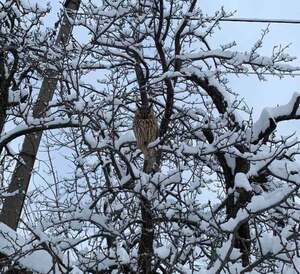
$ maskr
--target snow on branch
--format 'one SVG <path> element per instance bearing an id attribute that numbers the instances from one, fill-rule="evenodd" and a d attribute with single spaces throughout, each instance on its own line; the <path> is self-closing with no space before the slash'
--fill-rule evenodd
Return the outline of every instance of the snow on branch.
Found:
<path id="1" fill-rule="evenodd" d="M 59 269 L 63 266 L 53 265 L 53 257 L 45 249 L 41 248 L 39 241 L 35 238 L 27 243 L 25 239 L 23 238 L 16 232 L 3 223 L 0 223 L 0 250 L 2 254 L 11 258 L 15 261 L 20 268 L 24 268 L 28 270 L 34 271 L 38 273 L 48 273 L 55 269 L 56 273 L 60 273 Z"/>
<path id="2" fill-rule="evenodd" d="M 43 130 L 59 129 L 62 128 L 78 127 L 81 125 L 77 120 L 73 119 L 67 119 L 58 118 L 54 119 L 49 119 L 51 120 L 47 121 L 44 119 L 35 119 L 33 124 L 29 125 L 25 124 L 21 124 L 9 131 L 3 133 L 0 139 L 0 148 L 1 148 L 5 147 L 8 143 L 17 138 L 21 136 L 29 133 L 36 132 Z"/>
<path id="3" fill-rule="evenodd" d="M 299 71 L 300 67 L 287 64 L 287 63 L 292 61 L 296 58 L 288 55 L 284 54 L 274 57 L 270 57 L 262 56 L 256 53 L 254 54 L 247 53 L 243 53 L 236 51 L 221 50 L 217 49 L 218 50 L 209 50 L 197 53 L 189 54 L 185 54 L 179 55 L 174 57 L 174 60 L 179 59 L 183 61 L 196 61 L 209 59 L 214 58 L 224 60 L 226 60 L 226 63 L 233 66 L 238 67 L 242 65 L 248 65 L 267 68 L 271 70 L 276 70 L 282 72 L 290 72 Z"/>
<path id="4" fill-rule="evenodd" d="M 285 105 L 275 107 L 271 108 L 272 107 L 267 107 L 263 109 L 259 118 L 254 124 L 249 133 L 251 143 L 257 144 L 262 139 L 269 136 L 276 128 L 276 123 L 289 120 L 296 119 L 300 119 L 300 113 L 299 109 L 300 99 L 300 94 L 295 92 L 290 101 Z"/>

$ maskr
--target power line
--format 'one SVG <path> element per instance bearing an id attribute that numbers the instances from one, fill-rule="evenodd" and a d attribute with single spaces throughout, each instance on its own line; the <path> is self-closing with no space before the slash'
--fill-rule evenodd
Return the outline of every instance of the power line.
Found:
<path id="1" fill-rule="evenodd" d="M 226 71 L 220 71 L 220 73 L 225 74 L 238 74 L 247 76 L 248 75 L 265 75 L 277 77 L 288 77 L 286 76 L 293 77 L 299 77 L 300 75 L 300 73 L 290 73 L 292 74 L 287 73 L 277 74 L 269 72 L 257 73 L 252 71 L 248 72 L 242 72 Z"/>
<path id="2" fill-rule="evenodd" d="M 207 19 L 225 22 L 229 22 L 236 23 L 234 22 L 249 23 L 259 23 L 280 24 L 300 24 L 300 20 L 292 19 L 286 19 L 282 18 L 278 19 L 271 18 L 267 19 L 263 18 L 246 18 L 232 17 L 222 18 L 216 19 L 212 17 L 195 17 L 191 16 L 190 18 L 189 16 L 189 20 L 207 20 Z M 76 14 L 80 16 L 91 15 L 96 17 L 100 17 L 104 16 L 105 18 L 105 15 L 100 15 L 96 13 L 94 14 L 88 14 L 80 12 Z M 184 16 L 171 16 L 172 20 L 173 19 L 179 20 L 184 19 Z M 129 17 L 134 17 L 133 15 L 129 15 Z"/>
<path id="3" fill-rule="evenodd" d="M 238 22 L 245 23 L 260 23 L 279 24 L 300 24 L 300 20 L 292 19 L 275 19 L 269 18 L 271 19 L 257 18 L 248 18 L 228 17 L 220 18 L 216 19 L 215 17 L 195 17 L 191 16 L 190 18 L 189 16 L 189 20 L 208 20 L 215 21 L 230 22 L 234 23 Z M 175 16 L 171 16 L 172 19 L 175 19 L 180 20 L 184 18 L 185 17 Z"/>
<path id="4" fill-rule="evenodd" d="M 235 22 L 252 23 L 267 23 L 284 24 L 300 24 L 300 20 L 288 19 L 271 19 L 253 18 L 222 18 L 218 20 L 220 21 L 229 22 Z"/>
<path id="5" fill-rule="evenodd" d="M 229 17 L 216 19 L 213 17 L 191 17 L 188 19 L 193 20 L 212 20 L 226 22 L 230 22 L 234 23 L 238 22 L 245 23 L 260 23 L 279 24 L 300 24 L 300 20 L 292 19 L 276 19 L 272 18 L 268 19 L 260 18 L 247 18 Z M 183 19 L 183 17 L 171 17 L 171 18 L 181 20 L 179 19 Z"/>

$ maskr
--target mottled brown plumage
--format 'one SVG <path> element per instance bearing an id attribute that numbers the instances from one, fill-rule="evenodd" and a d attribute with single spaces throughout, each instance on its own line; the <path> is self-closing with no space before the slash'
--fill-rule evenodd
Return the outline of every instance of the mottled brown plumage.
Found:
<path id="1" fill-rule="evenodd" d="M 155 149 L 153 148 L 148 148 L 148 145 L 156 140 L 158 136 L 158 127 L 156 118 L 153 111 L 149 108 L 145 109 L 141 108 L 138 108 L 135 113 L 133 127 L 135 135 L 137 141 L 137 145 L 144 155 L 145 159 L 149 159 L 147 158 L 152 157 L 155 155 Z"/>

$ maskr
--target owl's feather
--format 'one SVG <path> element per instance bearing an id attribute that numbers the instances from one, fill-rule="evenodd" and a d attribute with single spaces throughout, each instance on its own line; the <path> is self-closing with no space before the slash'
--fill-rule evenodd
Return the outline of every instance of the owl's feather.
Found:
<path id="1" fill-rule="evenodd" d="M 158 127 L 156 118 L 152 110 L 150 110 L 146 111 L 141 109 L 137 109 L 135 113 L 133 128 L 137 142 L 137 147 L 141 150 L 144 155 L 145 159 L 149 159 L 149 158 L 154 156 L 155 154 L 155 149 L 153 148 L 148 148 L 148 145 L 156 140 L 158 136 Z"/>

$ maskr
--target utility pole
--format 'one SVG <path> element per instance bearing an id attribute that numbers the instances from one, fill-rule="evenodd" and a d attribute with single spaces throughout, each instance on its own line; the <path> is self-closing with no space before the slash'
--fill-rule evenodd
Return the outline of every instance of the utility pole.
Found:
<path id="1" fill-rule="evenodd" d="M 20 159 L 17 164 L 13 173 L 11 181 L 8 190 L 9 193 L 18 192 L 18 194 L 5 198 L 0 216 L 0 222 L 2 222 L 15 230 L 17 229 L 23 207 L 31 176 L 42 135 L 42 130 L 41 132 L 26 134 L 19 157 Z M 66 46 L 68 42 L 73 29 L 72 22 L 70 22 L 69 18 L 74 19 L 79 8 L 81 0 L 66 0 L 64 4 L 65 15 L 63 17 L 56 41 L 56 46 Z M 33 108 L 33 114 L 34 118 L 42 117 L 47 107 L 53 96 L 58 81 L 55 72 L 51 77 L 45 78 L 42 83 L 37 101 Z"/>

